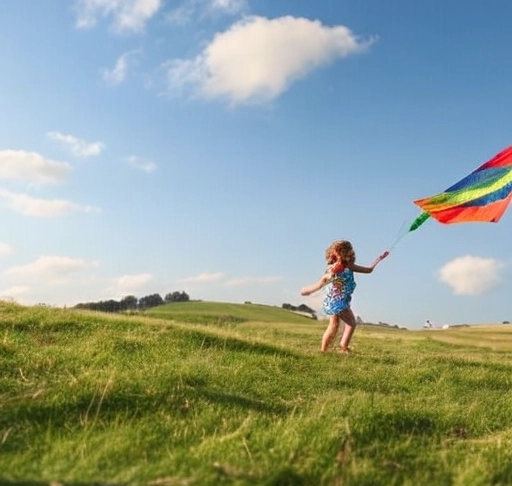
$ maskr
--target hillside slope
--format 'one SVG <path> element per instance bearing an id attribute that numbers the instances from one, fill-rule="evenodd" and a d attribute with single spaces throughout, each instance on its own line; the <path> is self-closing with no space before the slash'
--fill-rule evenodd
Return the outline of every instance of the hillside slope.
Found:
<path id="1" fill-rule="evenodd" d="M 449 330 L 437 333 L 361 327 L 356 333 L 351 356 L 318 352 L 323 323 L 271 309 L 244 308 L 246 320 L 226 324 L 223 316 L 238 315 L 239 306 L 199 306 L 208 318 L 202 323 L 177 321 L 177 315 L 159 319 L 153 311 L 145 315 L 110 315 L 73 309 L 20 306 L 0 303 L 0 484 L 67 485 L 232 486 L 333 486 L 343 484 L 382 486 L 419 484 L 464 486 L 512 484 L 512 450 L 506 446 L 512 439 L 512 396 L 510 392 L 512 329 L 504 326 L 498 340 L 493 337 L 496 330 Z M 279 320 L 273 322 L 265 311 L 278 312 Z M 183 314 L 189 316 L 199 311 L 189 306 Z"/>

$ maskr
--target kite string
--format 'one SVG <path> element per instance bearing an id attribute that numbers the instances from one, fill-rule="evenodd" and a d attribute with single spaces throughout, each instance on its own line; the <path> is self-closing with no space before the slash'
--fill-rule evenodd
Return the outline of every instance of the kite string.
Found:
<path id="1" fill-rule="evenodd" d="M 430 214 L 426 212 L 422 212 L 419 216 L 416 217 L 412 223 L 408 223 L 404 220 L 395 240 L 391 246 L 388 251 L 390 251 L 410 232 L 414 231 L 426 222 L 430 218 Z"/>
<path id="2" fill-rule="evenodd" d="M 390 246 L 388 251 L 390 251 L 395 248 L 400 241 L 405 237 L 409 231 L 409 229 L 407 225 L 407 221 L 403 221 L 401 226 L 394 241 L 391 246 Z"/>

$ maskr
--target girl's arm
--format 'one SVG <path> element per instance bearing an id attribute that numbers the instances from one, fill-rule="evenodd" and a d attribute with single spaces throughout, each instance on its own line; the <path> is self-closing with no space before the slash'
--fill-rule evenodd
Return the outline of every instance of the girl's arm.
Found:
<path id="1" fill-rule="evenodd" d="M 300 292 L 302 296 L 307 296 L 319 290 L 328 282 L 331 277 L 331 275 L 330 274 L 326 274 L 322 276 L 322 277 L 319 281 L 314 284 L 302 288 Z"/>
<path id="2" fill-rule="evenodd" d="M 389 255 L 389 251 L 386 251 L 380 255 L 369 267 L 367 266 L 361 266 L 356 264 L 348 265 L 348 268 L 352 270 L 353 272 L 362 273 L 372 273 L 377 264 Z"/>

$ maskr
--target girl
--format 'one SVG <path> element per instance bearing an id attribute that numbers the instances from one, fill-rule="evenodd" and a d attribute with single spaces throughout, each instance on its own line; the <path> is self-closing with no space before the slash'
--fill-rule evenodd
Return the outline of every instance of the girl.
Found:
<path id="1" fill-rule="evenodd" d="M 324 313 L 330 316 L 329 324 L 322 338 L 321 351 L 327 351 L 338 331 L 341 318 L 345 324 L 340 344 L 340 352 L 349 353 L 349 345 L 356 326 L 355 317 L 350 307 L 351 297 L 356 285 L 353 273 L 371 273 L 379 262 L 389 255 L 388 250 L 381 254 L 369 267 L 357 265 L 355 253 L 350 242 L 345 240 L 340 240 L 332 243 L 326 250 L 326 259 L 329 266 L 326 272 L 317 283 L 301 288 L 301 295 L 307 296 L 319 290 L 328 284 L 327 290 L 323 305 Z"/>

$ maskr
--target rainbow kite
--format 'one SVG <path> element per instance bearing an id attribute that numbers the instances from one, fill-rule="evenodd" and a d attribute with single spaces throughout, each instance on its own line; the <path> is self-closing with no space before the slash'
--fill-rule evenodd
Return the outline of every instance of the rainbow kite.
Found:
<path id="1" fill-rule="evenodd" d="M 431 217 L 442 223 L 447 224 L 465 222 L 498 222 L 505 211 L 512 198 L 512 146 L 499 153 L 493 158 L 479 167 L 463 179 L 439 194 L 430 197 L 419 199 L 414 201 L 424 212 L 417 217 L 409 228 L 408 232 L 415 230 Z"/>

